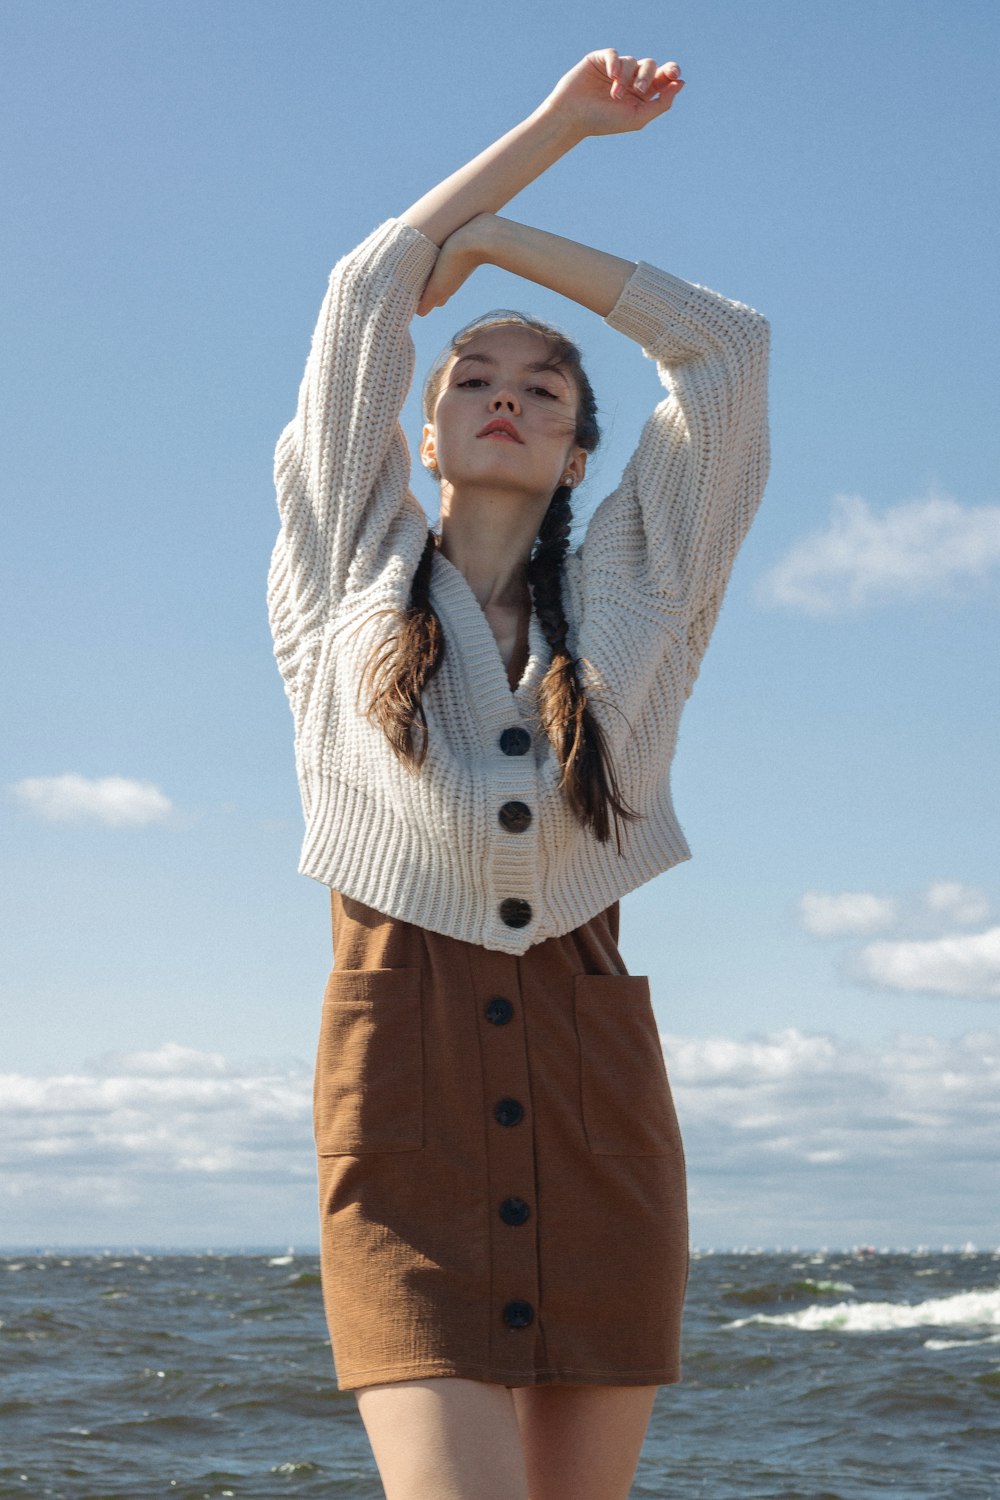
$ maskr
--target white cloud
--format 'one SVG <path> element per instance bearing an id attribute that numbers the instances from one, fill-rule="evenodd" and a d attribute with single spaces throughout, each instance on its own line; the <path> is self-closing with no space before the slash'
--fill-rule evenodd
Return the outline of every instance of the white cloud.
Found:
<path id="1" fill-rule="evenodd" d="M 78 1170 L 115 1183 L 116 1201 L 126 1187 L 139 1192 L 148 1176 L 253 1172 L 254 1178 L 297 1171 L 302 1175 L 310 1168 L 311 1079 L 306 1068 L 240 1071 L 219 1055 L 168 1043 L 153 1051 L 104 1058 L 77 1073 L 38 1077 L 11 1074 L 0 1078 L 0 1116 L 5 1125 L 0 1161 L 19 1174 L 6 1182 L 8 1192 L 42 1163 L 47 1170 L 67 1173 L 63 1187 L 74 1193 Z"/>
<path id="2" fill-rule="evenodd" d="M 810 1036 L 793 1029 L 757 1040 L 736 1041 L 666 1038 L 665 1050 L 689 1162 L 694 1242 L 702 1245 L 767 1244 L 959 1244 L 968 1239 L 992 1245 L 1000 1242 L 1000 1165 L 996 1148 L 998 1093 L 1000 1089 L 1000 1031 L 976 1033 L 954 1040 L 906 1036 L 879 1047 L 862 1047 L 834 1037 Z"/>
<path id="3" fill-rule="evenodd" d="M 856 977 L 873 985 L 914 993 L 928 992 L 977 999 L 1000 998 L 1000 925 L 978 933 L 965 933 L 932 939 L 901 941 L 880 941 L 865 945 L 853 959 L 852 969 Z"/>
<path id="4" fill-rule="evenodd" d="M 902 503 L 876 515 L 861 496 L 836 495 L 829 528 L 800 539 L 760 582 L 759 596 L 765 604 L 789 606 L 814 616 L 831 616 L 891 601 L 952 594 L 956 585 L 982 579 L 1000 564 L 1000 506 L 968 507 L 946 496 L 932 494 L 929 498 Z"/>
<path id="5" fill-rule="evenodd" d="M 983 891 L 964 886 L 957 882 L 938 882 L 931 885 L 925 893 L 924 901 L 929 911 L 959 925 L 969 925 L 985 921 L 989 914 L 989 904 Z"/>
<path id="6" fill-rule="evenodd" d="M 165 819 L 172 810 L 171 802 L 158 786 L 118 776 L 87 778 L 75 772 L 57 776 L 26 778 L 12 786 L 13 793 L 22 803 L 47 821 L 58 822 L 94 821 L 111 826 L 140 826 Z"/>
<path id="7" fill-rule="evenodd" d="M 683 1121 L 699 1134 L 701 1155 L 713 1165 L 751 1165 L 759 1153 L 793 1162 L 864 1163 L 907 1159 L 915 1168 L 922 1159 L 950 1159 L 954 1154 L 995 1157 L 996 1103 L 1000 1079 L 1000 1032 L 977 1032 L 958 1039 L 900 1037 L 882 1047 L 868 1048 L 830 1036 L 810 1035 L 791 1029 L 757 1039 L 733 1040 L 666 1037 L 665 1048 L 672 1084 Z"/>
<path id="8" fill-rule="evenodd" d="M 895 900 L 864 892 L 850 892 L 830 894 L 811 891 L 805 893 L 800 900 L 800 915 L 803 926 L 813 935 L 826 938 L 845 935 L 862 935 L 885 930 L 893 925 L 897 917 L 897 908 Z"/>
<path id="9" fill-rule="evenodd" d="M 695 1243 L 912 1243 L 999 1239 L 995 1100 L 1000 1090 L 1000 1031 L 986 1031 L 955 1040 L 906 1037 L 876 1048 L 790 1030 L 752 1039 L 666 1037 L 665 1052 L 688 1154 Z M 217 1055 L 170 1043 L 154 1051 L 108 1058 L 71 1074 L 0 1077 L 0 1216 L 8 1242 L 222 1244 L 316 1241 L 310 1066 L 304 1063 L 239 1067 Z"/>

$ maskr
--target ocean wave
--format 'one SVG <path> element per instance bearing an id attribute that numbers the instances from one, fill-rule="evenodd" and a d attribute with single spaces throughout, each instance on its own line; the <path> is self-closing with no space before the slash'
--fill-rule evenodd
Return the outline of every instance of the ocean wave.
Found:
<path id="1" fill-rule="evenodd" d="M 933 1351 L 944 1351 L 958 1348 L 965 1349 L 970 1347 L 1000 1343 L 1000 1334 L 993 1334 L 980 1338 L 946 1339 L 939 1339 L 931 1338 L 924 1341 L 924 1347 Z"/>
<path id="2" fill-rule="evenodd" d="M 940 1327 L 1000 1327 L 1000 1287 L 987 1290 L 969 1291 L 912 1304 L 899 1304 L 887 1302 L 844 1302 L 832 1305 L 815 1305 L 787 1314 L 757 1314 L 727 1323 L 727 1328 L 739 1328 L 754 1324 L 795 1328 L 808 1332 L 833 1331 L 876 1333 L 927 1326 Z"/>
<path id="3" fill-rule="evenodd" d="M 729 1287 L 723 1294 L 723 1300 L 748 1305 L 770 1304 L 793 1300 L 800 1301 L 807 1295 L 833 1295 L 854 1292 L 856 1288 L 851 1282 L 803 1278 L 795 1281 L 770 1282 L 741 1288 Z"/>

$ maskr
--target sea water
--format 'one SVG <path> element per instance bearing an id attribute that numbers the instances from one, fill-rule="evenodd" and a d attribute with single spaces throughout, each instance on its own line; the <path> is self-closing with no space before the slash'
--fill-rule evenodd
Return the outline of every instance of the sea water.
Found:
<path id="1" fill-rule="evenodd" d="M 110 1500 L 313 1497 L 378 1500 L 382 1493 L 353 1396 L 336 1392 L 321 1305 L 317 1259 L 290 1251 L 282 1254 L 28 1254 L 0 1257 L 0 1498 Z M 684 1383 L 660 1389 L 632 1495 L 677 1500 L 868 1500 L 1000 1500 L 1000 1255 L 959 1253 L 700 1253 L 693 1260 L 686 1315 Z"/>

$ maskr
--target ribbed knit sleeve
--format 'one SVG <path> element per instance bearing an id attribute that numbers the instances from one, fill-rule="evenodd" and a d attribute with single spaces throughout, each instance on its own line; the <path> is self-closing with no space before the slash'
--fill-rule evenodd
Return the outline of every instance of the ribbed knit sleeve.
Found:
<path id="1" fill-rule="evenodd" d="M 623 584 L 661 612 L 665 628 L 685 634 L 689 656 L 685 691 L 690 691 L 716 619 L 731 568 L 765 489 L 769 463 L 767 411 L 768 322 L 753 309 L 640 261 L 605 322 L 638 342 L 657 364 L 660 380 L 669 393 L 649 417 L 620 485 L 594 512 L 580 554 L 584 610 L 596 601 L 620 598 Z"/>
<path id="2" fill-rule="evenodd" d="M 275 483 L 281 525 L 268 576 L 268 609 L 279 668 L 290 691 L 304 642 L 323 625 L 351 590 L 363 590 L 392 563 L 397 531 L 427 528 L 421 509 L 408 490 L 409 457 L 398 418 L 413 374 L 414 349 L 408 326 L 439 249 L 406 222 L 393 219 L 380 226 L 333 268 L 316 326 L 294 416 L 279 438 L 275 458 Z M 412 572 L 413 560 L 400 559 L 398 569 Z"/>

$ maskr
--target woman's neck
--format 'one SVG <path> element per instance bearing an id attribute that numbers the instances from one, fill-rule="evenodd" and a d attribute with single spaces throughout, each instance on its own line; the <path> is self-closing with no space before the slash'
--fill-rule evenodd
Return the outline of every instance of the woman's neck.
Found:
<path id="1" fill-rule="evenodd" d="M 517 608 L 527 601 L 527 565 L 548 501 L 542 498 L 534 505 L 525 500 L 473 491 L 459 496 L 442 494 L 440 551 L 462 573 L 482 608 Z"/>

